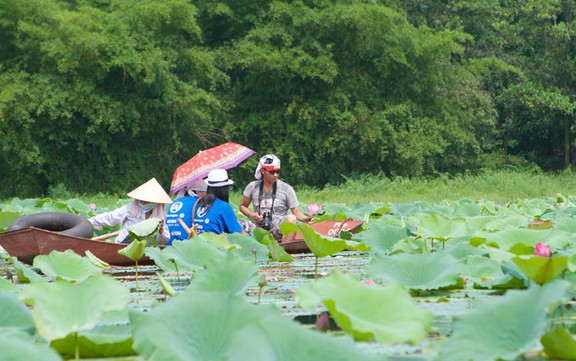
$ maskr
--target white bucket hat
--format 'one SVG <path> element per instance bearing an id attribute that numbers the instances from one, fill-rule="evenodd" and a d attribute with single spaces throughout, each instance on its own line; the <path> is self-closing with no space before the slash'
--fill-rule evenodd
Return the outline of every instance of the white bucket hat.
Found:
<path id="1" fill-rule="evenodd" d="M 267 154 L 261 158 L 257 167 L 255 171 L 254 175 L 256 179 L 261 179 L 262 177 L 261 170 L 262 168 L 270 170 L 280 170 L 281 166 L 281 163 L 279 159 L 276 155 L 271 154 Z"/>
<path id="2" fill-rule="evenodd" d="M 217 170 L 212 170 L 208 175 L 207 179 L 205 181 L 208 186 L 213 187 L 220 187 L 228 185 L 232 185 L 234 182 L 230 179 L 228 177 L 227 171 L 223 169 L 215 169 Z"/>
<path id="3" fill-rule="evenodd" d="M 170 197 L 154 177 L 148 181 L 130 192 L 127 195 L 132 198 L 137 200 L 154 203 L 163 204 L 169 204 L 173 202 Z"/>

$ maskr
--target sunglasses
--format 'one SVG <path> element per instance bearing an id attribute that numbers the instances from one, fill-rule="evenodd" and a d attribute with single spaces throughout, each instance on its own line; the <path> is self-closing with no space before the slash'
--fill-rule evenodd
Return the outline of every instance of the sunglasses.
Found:
<path id="1" fill-rule="evenodd" d="M 275 175 L 273 174 L 278 174 L 278 175 L 280 174 L 280 170 L 270 170 L 263 168 L 264 170 L 270 174 Z"/>

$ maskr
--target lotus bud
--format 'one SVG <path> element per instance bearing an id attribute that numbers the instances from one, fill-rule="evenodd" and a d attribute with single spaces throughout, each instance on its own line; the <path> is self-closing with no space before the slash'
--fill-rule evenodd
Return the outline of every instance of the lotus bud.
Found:
<path id="1" fill-rule="evenodd" d="M 267 279 L 265 275 L 263 275 L 262 278 L 262 280 L 259 285 L 261 288 L 266 287 L 267 283 Z"/>
<path id="2" fill-rule="evenodd" d="M 307 209 L 307 213 L 311 215 L 320 213 L 322 210 L 322 205 L 320 204 L 308 204 Z"/>
<path id="3" fill-rule="evenodd" d="M 254 255 L 256 255 L 257 251 L 256 248 L 252 248 L 252 250 L 251 250 Z"/>
<path id="4" fill-rule="evenodd" d="M 368 279 L 363 282 L 367 285 L 372 286 L 372 285 L 376 285 L 376 284 L 372 279 Z"/>
<path id="5" fill-rule="evenodd" d="M 97 209 L 97 207 L 95 203 L 90 203 L 90 206 L 93 211 L 96 211 Z"/>
<path id="6" fill-rule="evenodd" d="M 328 312 L 322 312 L 322 313 L 317 319 L 315 323 L 315 326 L 317 330 L 324 332 L 328 331 L 330 328 L 330 320 Z"/>
<path id="7" fill-rule="evenodd" d="M 546 257 L 551 257 L 551 251 L 549 247 L 543 243 L 539 242 L 540 243 L 537 243 L 534 250 L 534 254 L 539 256 Z"/>

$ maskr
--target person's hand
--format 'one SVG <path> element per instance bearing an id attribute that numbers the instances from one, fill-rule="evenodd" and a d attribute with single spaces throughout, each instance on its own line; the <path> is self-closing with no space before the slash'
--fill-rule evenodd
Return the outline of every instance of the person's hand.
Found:
<path id="1" fill-rule="evenodd" d="M 312 221 L 314 220 L 314 217 L 310 216 L 305 216 L 302 220 L 301 218 L 301 222 L 308 223 L 308 224 L 313 222 Z"/>
<path id="2" fill-rule="evenodd" d="M 254 212 L 251 216 L 250 218 L 255 221 L 255 222 L 260 223 L 263 221 L 263 216 L 256 212 Z"/>

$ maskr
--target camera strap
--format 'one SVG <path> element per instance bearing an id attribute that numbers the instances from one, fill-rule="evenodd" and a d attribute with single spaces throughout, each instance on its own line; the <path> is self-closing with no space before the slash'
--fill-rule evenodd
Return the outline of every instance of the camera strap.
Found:
<path id="1" fill-rule="evenodd" d="M 263 180 L 260 181 L 259 190 L 259 202 L 258 209 L 260 213 L 261 211 L 261 202 L 263 197 L 262 196 L 264 191 L 263 186 Z M 273 184 L 272 195 L 271 213 L 273 216 L 273 209 L 274 203 L 276 196 L 277 186 L 277 182 L 274 182 Z"/>

